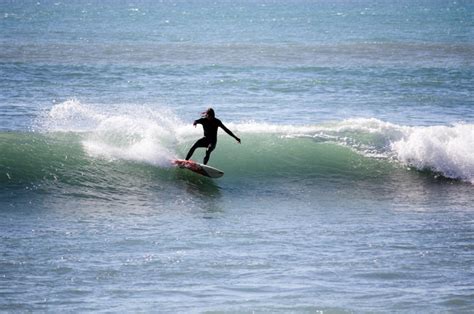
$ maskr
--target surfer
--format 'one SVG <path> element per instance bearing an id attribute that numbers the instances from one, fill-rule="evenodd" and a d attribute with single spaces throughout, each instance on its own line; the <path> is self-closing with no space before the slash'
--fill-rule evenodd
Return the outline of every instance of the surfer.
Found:
<path id="1" fill-rule="evenodd" d="M 224 131 L 235 139 L 239 144 L 242 141 L 230 131 L 220 120 L 215 117 L 215 113 L 212 108 L 208 108 L 205 112 L 201 113 L 205 116 L 199 119 L 194 121 L 193 125 L 195 128 L 197 124 L 202 124 L 204 132 L 204 137 L 198 140 L 191 148 L 186 156 L 186 160 L 189 160 L 193 154 L 196 148 L 201 147 L 206 147 L 206 154 L 203 163 L 206 165 L 209 159 L 211 152 L 215 149 L 217 141 L 217 131 L 220 126 Z"/>

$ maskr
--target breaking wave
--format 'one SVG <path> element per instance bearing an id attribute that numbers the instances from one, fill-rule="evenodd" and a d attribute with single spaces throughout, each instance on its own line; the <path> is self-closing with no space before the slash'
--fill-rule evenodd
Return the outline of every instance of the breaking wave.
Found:
<path id="1" fill-rule="evenodd" d="M 325 175 L 358 175 L 369 172 L 378 164 L 407 166 L 422 171 L 431 171 L 435 175 L 474 183 L 474 124 L 459 124 L 439 126 L 404 126 L 378 120 L 358 118 L 316 125 L 281 125 L 256 122 L 226 123 L 228 127 L 242 138 L 242 145 L 237 144 L 225 134 L 220 134 L 218 146 L 211 159 L 211 164 L 222 169 L 233 176 L 243 175 L 257 177 Z M 33 132 L 19 133 L 10 132 L 0 134 L 0 171 L 0 183 L 20 183 L 45 180 L 59 180 L 75 182 L 74 176 L 83 177 L 93 173 L 103 178 L 108 176 L 107 170 L 114 165 L 133 164 L 152 166 L 163 171 L 174 171 L 170 161 L 174 158 L 182 158 L 190 146 L 202 133 L 200 128 L 193 128 L 190 121 L 184 122 L 169 110 L 138 106 L 96 106 L 83 104 L 74 99 L 54 106 L 41 118 Z M 192 156 L 197 160 L 203 156 L 201 151 Z"/>

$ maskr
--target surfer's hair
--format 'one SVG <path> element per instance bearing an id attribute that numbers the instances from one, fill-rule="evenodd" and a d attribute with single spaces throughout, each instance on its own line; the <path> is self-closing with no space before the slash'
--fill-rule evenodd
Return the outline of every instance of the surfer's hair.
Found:
<path id="1" fill-rule="evenodd" d="M 206 115 L 211 118 L 215 118 L 215 113 L 213 109 L 214 108 L 208 108 L 206 111 Z"/>

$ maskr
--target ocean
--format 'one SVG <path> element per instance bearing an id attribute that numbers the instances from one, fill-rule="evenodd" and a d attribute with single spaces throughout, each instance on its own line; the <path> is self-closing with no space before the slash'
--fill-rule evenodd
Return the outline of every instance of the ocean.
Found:
<path id="1" fill-rule="evenodd" d="M 7 1 L 0 1 L 0 312 L 280 312 L 289 313 L 430 312 L 466 313 L 474 311 L 474 9 L 473 1 L 264 0 L 60 1 Z M 209 164 L 226 172 L 222 178 L 213 180 L 173 166 L 173 158 L 183 158 L 194 142 L 202 136 L 202 127 L 192 125 L 208 107 L 213 107 L 218 118 L 243 141 L 240 145 L 222 130 Z M 201 162 L 205 150 L 198 149 L 192 158 Z"/>

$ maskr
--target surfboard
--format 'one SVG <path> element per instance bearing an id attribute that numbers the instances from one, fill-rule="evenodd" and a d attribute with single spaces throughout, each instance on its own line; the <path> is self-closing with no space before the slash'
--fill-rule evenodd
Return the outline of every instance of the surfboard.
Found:
<path id="1" fill-rule="evenodd" d="M 223 176 L 224 172 L 216 168 L 195 162 L 196 161 L 189 160 L 175 159 L 174 161 L 173 159 L 173 164 L 180 168 L 188 169 L 189 170 L 201 175 L 212 178 L 218 178 Z"/>

